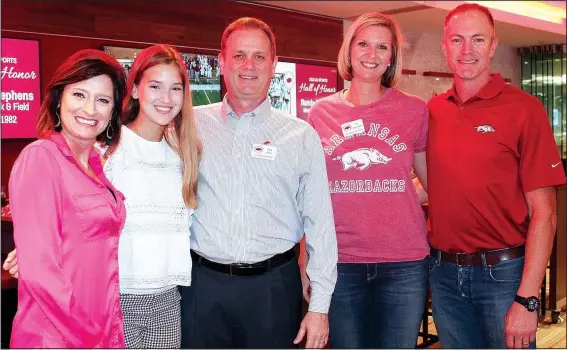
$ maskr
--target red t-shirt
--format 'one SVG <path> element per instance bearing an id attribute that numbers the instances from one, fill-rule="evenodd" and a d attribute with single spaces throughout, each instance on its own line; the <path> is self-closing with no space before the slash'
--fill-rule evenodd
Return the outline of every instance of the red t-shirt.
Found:
<path id="1" fill-rule="evenodd" d="M 343 91 L 319 100 L 310 110 L 308 120 L 318 133 L 324 147 L 338 243 L 339 261 L 356 263 L 413 261 L 422 259 L 428 255 L 429 249 L 426 239 L 425 219 L 410 175 L 415 153 L 425 151 L 427 132 L 428 113 L 425 103 L 417 98 L 390 87 L 379 101 L 369 105 L 355 106 L 345 99 Z"/>
<path id="2" fill-rule="evenodd" d="M 540 188 L 565 184 L 565 174 L 545 109 L 538 99 L 511 85 L 507 85 L 499 74 L 494 74 L 488 84 L 464 104 L 459 99 L 454 88 L 430 100 L 428 104 L 430 115 L 427 155 L 428 175 L 429 213 L 431 228 L 428 239 L 431 246 L 449 252 L 475 252 L 509 247 L 524 244 L 529 224 L 528 211 L 524 193 Z"/>

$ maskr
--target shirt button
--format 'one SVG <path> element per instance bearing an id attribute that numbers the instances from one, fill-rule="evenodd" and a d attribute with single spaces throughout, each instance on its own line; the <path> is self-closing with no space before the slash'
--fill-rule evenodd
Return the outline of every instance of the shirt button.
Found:
<path id="1" fill-rule="evenodd" d="M 235 155 L 235 158 L 239 158 L 240 156 L 239 152 L 238 154 L 237 152 Z"/>
<path id="2" fill-rule="evenodd" d="M 464 110 L 464 107 L 462 106 L 460 106 L 460 110 Z"/>

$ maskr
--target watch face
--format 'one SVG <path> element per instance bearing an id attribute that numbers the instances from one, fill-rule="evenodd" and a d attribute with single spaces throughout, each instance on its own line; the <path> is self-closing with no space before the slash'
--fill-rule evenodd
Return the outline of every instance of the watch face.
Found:
<path id="1" fill-rule="evenodd" d="M 528 298 L 528 303 L 526 306 L 529 311 L 534 311 L 538 309 L 539 307 L 539 300 L 536 298 Z"/>

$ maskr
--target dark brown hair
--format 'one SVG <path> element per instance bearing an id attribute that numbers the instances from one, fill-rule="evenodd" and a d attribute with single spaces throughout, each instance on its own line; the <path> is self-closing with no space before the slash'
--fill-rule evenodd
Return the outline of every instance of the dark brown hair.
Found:
<path id="1" fill-rule="evenodd" d="M 47 86 L 39 113 L 37 131 L 38 129 L 38 138 L 46 138 L 51 131 L 60 132 L 62 128 L 58 109 L 60 106 L 62 94 L 64 89 L 67 85 L 76 83 L 90 79 L 102 75 L 106 75 L 111 79 L 113 86 L 113 100 L 114 104 L 110 121 L 106 129 L 99 134 L 96 139 L 99 141 L 104 141 L 109 147 L 109 149 L 113 149 L 118 145 L 120 138 L 121 116 L 121 107 L 125 94 L 126 78 L 124 70 L 116 60 L 108 54 L 100 50 L 89 49 L 85 49 L 77 52 L 68 58 L 58 67 L 51 80 Z M 107 131 L 111 137 L 107 138 Z"/>

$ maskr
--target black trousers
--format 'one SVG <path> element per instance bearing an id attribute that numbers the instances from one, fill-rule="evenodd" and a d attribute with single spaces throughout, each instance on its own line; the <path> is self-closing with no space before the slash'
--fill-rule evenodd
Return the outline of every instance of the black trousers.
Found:
<path id="1" fill-rule="evenodd" d="M 292 260 L 264 274 L 252 276 L 232 276 L 193 264 L 191 287 L 181 287 L 182 348 L 296 348 L 293 342 L 299 330 L 302 316 L 302 295 L 301 280 L 297 259 Z"/>

